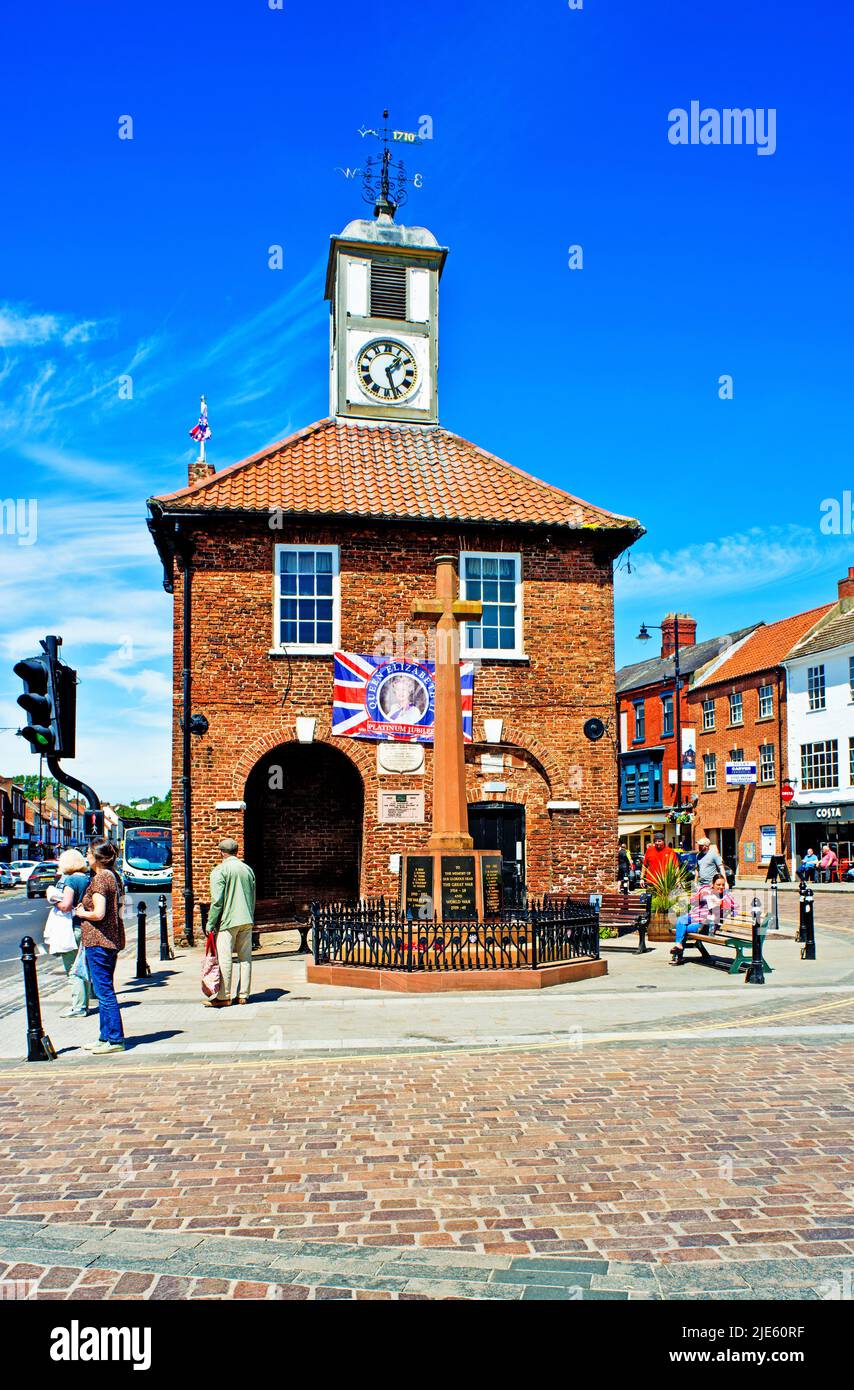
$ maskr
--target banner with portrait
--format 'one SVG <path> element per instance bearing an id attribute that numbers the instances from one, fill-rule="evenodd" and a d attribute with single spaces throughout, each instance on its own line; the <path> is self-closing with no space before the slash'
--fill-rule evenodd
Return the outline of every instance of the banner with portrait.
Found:
<path id="1" fill-rule="evenodd" d="M 432 742 L 435 707 L 434 662 L 395 660 L 385 656 L 372 656 L 338 651 L 334 656 L 334 681 L 332 735 L 382 741 Z M 461 663 L 463 741 L 472 742 L 473 678 L 473 662 Z"/>

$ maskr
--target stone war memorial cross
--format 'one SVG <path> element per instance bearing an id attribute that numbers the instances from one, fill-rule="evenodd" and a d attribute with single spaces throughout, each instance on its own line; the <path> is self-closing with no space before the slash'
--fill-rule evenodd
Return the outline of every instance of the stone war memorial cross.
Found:
<path id="1" fill-rule="evenodd" d="M 436 623 L 433 764 L 432 832 L 424 853 L 407 853 L 402 856 L 402 905 L 415 918 L 436 913 L 440 921 L 485 919 L 501 911 L 501 857 L 493 852 L 475 851 L 468 826 L 460 664 L 460 622 L 482 616 L 482 603 L 459 599 L 454 556 L 442 555 L 436 559 L 436 596 L 412 602 L 412 615 Z"/>

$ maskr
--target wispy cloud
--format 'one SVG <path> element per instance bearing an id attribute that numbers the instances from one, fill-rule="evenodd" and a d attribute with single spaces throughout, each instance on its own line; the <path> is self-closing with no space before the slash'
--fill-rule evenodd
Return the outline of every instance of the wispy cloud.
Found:
<path id="1" fill-rule="evenodd" d="M 94 320 L 75 321 L 69 317 L 53 313 L 33 312 L 26 306 L 5 303 L 0 306 L 0 348 L 23 348 L 40 347 L 50 342 L 62 342 L 66 347 L 88 342 L 102 331 L 101 326 Z"/>
<path id="2" fill-rule="evenodd" d="M 18 689 L 11 677 L 11 661 L 31 650 L 48 631 L 63 636 L 63 657 L 79 670 L 77 772 L 107 797 L 164 791 L 170 780 L 172 605 L 161 584 L 161 569 L 146 524 L 145 496 L 181 481 L 184 434 L 162 449 L 163 430 L 151 399 L 191 379 L 210 396 L 212 380 L 220 382 L 212 414 L 217 445 L 227 457 L 230 440 L 257 448 L 284 435 L 305 412 L 299 391 L 307 353 L 321 364 L 326 351 L 320 261 L 305 276 L 254 314 L 230 325 L 196 349 L 187 347 L 187 325 L 160 324 L 129 346 L 120 342 L 119 325 L 16 305 L 0 306 L 0 462 L 6 481 L 1 495 L 26 494 L 37 506 L 36 542 L 19 546 L 16 534 L 0 535 L 0 600 L 6 619 L 0 642 L 0 711 L 0 723 L 16 727 L 24 718 L 14 702 Z M 28 765 L 21 740 L 0 728 L 0 769 L 17 770 Z M 120 376 L 132 377 L 132 394 L 125 400 L 118 390 Z"/>
<path id="3" fill-rule="evenodd" d="M 616 591 L 619 599 L 653 598 L 682 602 L 758 590 L 801 575 L 820 573 L 839 557 L 851 554 L 851 539 L 820 536 L 817 517 L 815 528 L 794 524 L 751 528 L 706 542 L 657 551 L 645 551 L 642 545 L 631 552 L 631 576 L 622 568 L 616 576 Z"/>

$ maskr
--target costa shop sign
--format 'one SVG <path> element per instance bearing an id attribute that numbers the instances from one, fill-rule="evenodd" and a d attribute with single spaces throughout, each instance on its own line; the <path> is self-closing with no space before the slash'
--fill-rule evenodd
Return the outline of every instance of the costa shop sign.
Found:
<path id="1" fill-rule="evenodd" d="M 844 804 L 815 807 L 798 807 L 790 806 L 786 807 L 786 818 L 791 823 L 825 823 L 838 821 L 843 822 L 854 821 L 854 804 Z"/>

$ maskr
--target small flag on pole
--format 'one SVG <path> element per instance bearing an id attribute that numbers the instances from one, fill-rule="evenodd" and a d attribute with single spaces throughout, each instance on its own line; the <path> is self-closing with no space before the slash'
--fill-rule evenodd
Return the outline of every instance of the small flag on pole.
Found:
<path id="1" fill-rule="evenodd" d="M 190 436 L 200 444 L 200 457 L 204 459 L 205 442 L 211 438 L 212 433 L 209 426 L 207 408 L 205 396 L 201 395 L 199 422 L 189 431 Z"/>

